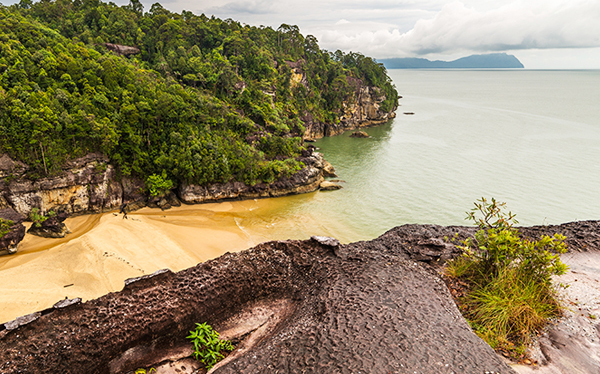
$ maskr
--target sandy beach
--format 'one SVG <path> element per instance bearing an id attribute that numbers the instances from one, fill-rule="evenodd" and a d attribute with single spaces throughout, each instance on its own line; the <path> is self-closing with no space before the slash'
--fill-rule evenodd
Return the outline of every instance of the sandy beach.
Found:
<path id="1" fill-rule="evenodd" d="M 68 218 L 65 222 L 72 232 L 63 239 L 46 239 L 27 234 L 16 255 L 0 256 L 0 322 L 5 322 L 22 315 L 48 308 L 61 299 L 80 297 L 85 301 L 123 288 L 125 279 L 151 273 L 157 270 L 166 268 L 177 271 L 219 256 L 228 251 L 239 251 L 270 239 L 258 233 L 251 233 L 238 224 L 241 215 L 269 202 L 264 200 L 256 200 L 185 206 L 165 211 L 147 208 L 129 214 L 127 220 L 113 212 Z"/>

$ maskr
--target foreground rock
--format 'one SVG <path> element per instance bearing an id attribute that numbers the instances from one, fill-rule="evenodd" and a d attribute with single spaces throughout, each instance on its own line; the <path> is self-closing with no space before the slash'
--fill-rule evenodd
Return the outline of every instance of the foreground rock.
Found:
<path id="1" fill-rule="evenodd" d="M 64 220 L 68 217 L 66 213 L 61 213 L 49 217 L 38 226 L 34 223 L 27 232 L 27 233 L 42 237 L 49 238 L 62 238 L 71 232 L 64 223 Z"/>
<path id="2" fill-rule="evenodd" d="M 139 368 L 158 368 L 158 374 L 166 372 L 191 373 L 200 366 L 190 359 L 192 345 L 184 338 L 196 322 L 209 322 L 226 338 L 236 342 L 236 350 L 213 369 L 215 373 L 452 373 L 513 373 L 512 369 L 473 333 L 459 312 L 436 270 L 443 261 L 459 254 L 458 249 L 444 238 L 466 239 L 474 234 L 474 228 L 407 225 L 391 230 L 376 240 L 342 245 L 332 238 L 318 237 L 305 241 L 286 241 L 265 243 L 244 252 L 229 254 L 177 273 L 166 270 L 127 282 L 123 291 L 80 304 L 77 300 L 66 300 L 50 309 L 28 315 L 0 326 L 0 373 L 127 373 Z M 593 374 L 598 366 L 597 346 L 573 337 L 581 332 L 576 329 L 562 335 L 551 327 L 548 331 L 549 341 L 558 352 L 543 353 L 548 361 L 560 361 L 567 370 L 547 371 L 543 361 L 537 373 L 574 373 L 586 371 L 567 371 L 586 356 L 584 369 Z M 567 244 L 571 251 L 600 251 L 600 221 L 520 229 L 524 235 L 534 237 L 544 234 L 562 233 L 568 235 Z M 598 309 L 589 309 L 586 319 L 593 322 L 585 339 L 597 339 L 592 336 L 599 324 L 588 315 Z"/>
<path id="3" fill-rule="evenodd" d="M 192 351 L 185 337 L 196 322 L 209 322 L 225 337 L 237 342 L 237 349 L 214 369 L 214 373 L 359 373 L 451 373 L 513 372 L 495 352 L 473 333 L 457 309 L 445 285 L 427 264 L 455 255 L 456 248 L 436 238 L 455 235 L 463 238 L 470 233 L 465 229 L 410 225 L 394 229 L 376 240 L 346 245 L 321 237 L 306 241 L 269 242 L 240 253 L 226 255 L 175 274 L 168 271 L 128 283 L 123 291 L 58 310 L 44 311 L 22 323 L 0 332 L 0 372 L 8 374 L 21 372 L 50 373 L 126 373 L 139 368 L 176 366 L 181 373 L 192 373 L 192 367 L 180 364 Z"/>
<path id="4" fill-rule="evenodd" d="M 12 222 L 7 230 L 9 231 L 0 237 L 0 254 L 11 254 L 16 252 L 18 245 L 24 237 L 25 233 L 25 226 L 22 224 L 24 217 L 11 208 L 6 208 L 4 209 L 0 209 L 0 219 L 5 222 L 7 221 Z"/>

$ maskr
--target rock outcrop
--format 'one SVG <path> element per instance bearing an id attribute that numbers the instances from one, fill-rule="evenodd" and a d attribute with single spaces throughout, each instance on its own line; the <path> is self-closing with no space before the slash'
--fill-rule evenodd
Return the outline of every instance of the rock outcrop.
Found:
<path id="1" fill-rule="evenodd" d="M 0 237 L 0 254 L 11 254 L 16 252 L 18 245 L 24 237 L 25 233 L 25 226 L 22 224 L 24 217 L 11 208 L 0 209 L 0 219 L 5 222 L 12 222 L 8 228 L 6 233 Z"/>
<path id="2" fill-rule="evenodd" d="M 320 184 L 323 180 L 324 159 L 320 153 L 314 152 L 300 160 L 305 164 L 304 168 L 290 177 L 281 179 L 269 184 L 261 183 L 251 186 L 245 184 L 241 182 L 231 182 L 206 186 L 202 186 L 182 183 L 178 189 L 178 194 L 181 201 L 188 204 L 210 202 L 232 199 L 274 197 L 311 192 L 317 190 Z"/>
<path id="3" fill-rule="evenodd" d="M 348 78 L 351 86 L 355 87 L 354 94 L 345 101 L 339 118 L 339 122 L 335 124 L 328 123 L 328 124 L 316 121 L 313 116 L 307 113 L 303 118 L 305 129 L 304 139 L 314 139 L 341 134 L 345 131 L 354 129 L 382 124 L 397 116 L 395 112 L 397 106 L 388 112 L 381 110 L 381 104 L 386 98 L 378 87 L 366 86 L 359 80 Z"/>
<path id="4" fill-rule="evenodd" d="M 342 186 L 333 182 L 329 181 L 324 181 L 320 183 L 319 188 L 320 190 L 324 191 L 328 191 L 337 190 L 342 188 Z"/>
<path id="5" fill-rule="evenodd" d="M 362 131 L 356 131 L 351 134 L 350 137 L 361 138 L 368 138 L 369 136 L 366 132 Z"/>
<path id="6" fill-rule="evenodd" d="M 62 238 L 71 232 L 64 223 L 64 220 L 68 217 L 66 213 L 63 212 L 55 215 L 46 217 L 46 219 L 38 225 L 34 223 L 27 232 L 27 233 L 42 237 L 49 238 Z"/>
<path id="7" fill-rule="evenodd" d="M 15 162 L 5 155 L 0 157 L 0 208 L 11 208 L 26 217 L 33 208 L 38 208 L 42 214 L 52 211 L 59 213 L 73 214 L 96 213 L 118 209 L 122 203 L 127 203 L 128 212 L 147 206 L 165 209 L 180 205 L 180 201 L 187 203 L 211 202 L 232 199 L 272 197 L 316 191 L 325 174 L 332 175 L 334 168 L 323 159 L 322 155 L 309 149 L 305 151 L 301 160 L 306 166 L 288 178 L 282 178 L 270 184 L 261 183 L 251 186 L 238 182 L 231 182 L 206 186 L 193 185 L 182 183 L 177 190 L 157 198 L 149 198 L 144 191 L 144 182 L 138 178 L 126 177 L 117 178 L 116 169 L 108 163 L 108 158 L 100 154 L 94 154 L 69 162 L 62 173 L 53 177 L 32 180 L 27 177 L 27 166 L 21 163 Z"/>
<path id="8" fill-rule="evenodd" d="M 285 241 L 265 243 L 246 251 L 226 255 L 177 273 L 166 271 L 127 283 L 123 291 L 58 310 L 43 311 L 32 318 L 0 332 L 0 372 L 7 374 L 23 372 L 48 373 L 127 373 L 140 368 L 177 367 L 180 373 L 191 373 L 196 367 L 184 364 L 191 352 L 191 344 L 185 337 L 196 322 L 208 322 L 225 338 L 237 343 L 236 350 L 214 368 L 213 373 L 295 373 L 304 372 L 327 373 L 440 373 L 509 373 L 513 372 L 495 352 L 473 333 L 455 305 L 444 283 L 421 259 L 434 263 L 457 252 L 453 246 L 432 238 L 451 236 L 459 229 L 412 225 L 392 230 L 376 240 L 346 245 L 321 237 L 305 241 Z M 459 236 L 467 236 L 467 231 L 460 231 Z"/>
<path id="9" fill-rule="evenodd" d="M 106 156 L 99 154 L 91 154 L 84 157 L 71 161 L 64 166 L 64 171 L 56 176 L 34 180 L 28 179 L 26 166 L 11 160 L 4 154 L 0 159 L 0 176 L 0 194 L 5 204 L 13 208 L 18 212 L 27 216 L 33 208 L 38 208 L 42 214 L 52 210 L 58 213 L 64 212 L 70 215 L 82 213 L 95 213 L 114 209 L 120 205 L 124 196 L 123 185 L 130 183 L 126 180 L 118 183 L 115 168 L 109 164 Z M 11 176 L 2 178 L 3 175 Z"/>
<path id="10" fill-rule="evenodd" d="M 108 49 L 122 56 L 128 56 L 140 53 L 140 49 L 136 47 L 122 45 L 109 43 L 105 43 L 104 46 Z"/>

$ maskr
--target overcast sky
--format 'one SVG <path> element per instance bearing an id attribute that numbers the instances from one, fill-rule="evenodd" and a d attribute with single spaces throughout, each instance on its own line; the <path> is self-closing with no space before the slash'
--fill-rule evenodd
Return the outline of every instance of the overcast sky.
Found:
<path id="1" fill-rule="evenodd" d="M 280 0 L 275 1 L 261 0 L 164 0 L 160 3 L 167 9 L 177 12 L 187 10 L 199 14 L 214 15 L 220 18 L 229 18 L 252 25 L 264 25 L 276 28 L 283 23 L 298 25 L 304 35 L 312 34 L 318 38 L 321 48 L 332 50 L 355 51 L 377 58 L 402 57 L 422 57 L 433 59 L 449 60 L 472 54 L 496 52 L 505 52 L 516 55 L 527 68 L 537 69 L 570 68 L 600 68 L 600 0 L 362 0 L 308 0 L 304 1 Z M 142 0 L 146 11 L 154 1 Z M 116 0 L 117 4 L 126 4 L 129 0 Z M 13 1 L 2 1 L 7 4 Z"/>

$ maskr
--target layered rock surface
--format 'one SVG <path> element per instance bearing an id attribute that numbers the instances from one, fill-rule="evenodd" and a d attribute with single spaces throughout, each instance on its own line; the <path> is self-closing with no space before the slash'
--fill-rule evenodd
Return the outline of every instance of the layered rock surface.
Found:
<path id="1" fill-rule="evenodd" d="M 447 237 L 462 240 L 475 234 L 473 228 L 424 225 L 408 225 L 395 228 L 375 240 L 342 245 L 332 238 L 318 237 L 305 241 L 285 241 L 265 243 L 244 252 L 229 254 L 178 273 L 164 271 L 127 282 L 124 290 L 82 304 L 74 300 L 0 326 L 0 372 L 9 374 L 23 372 L 48 373 L 127 373 L 139 368 L 155 367 L 177 369 L 179 373 L 192 373 L 198 366 L 187 358 L 191 353 L 191 344 L 184 338 L 196 322 L 208 322 L 227 339 L 237 342 L 236 350 L 214 369 L 214 373 L 295 373 L 299 372 L 372 373 L 512 373 L 512 369 L 473 333 L 457 309 L 447 288 L 436 272 L 437 264 L 458 254 L 458 250 Z M 541 234 L 566 233 L 569 250 L 575 251 L 600 250 L 600 221 L 588 221 L 555 226 L 543 226 L 519 229 L 526 236 L 537 237 Z"/>
<path id="2" fill-rule="evenodd" d="M 512 370 L 480 339 L 474 335 L 456 307 L 445 285 L 425 263 L 453 256 L 456 249 L 438 238 L 458 232 L 461 238 L 470 233 L 465 229 L 412 225 L 392 230 L 376 240 L 345 245 L 323 238 L 305 241 L 268 242 L 241 253 L 229 254 L 178 273 L 165 272 L 128 283 L 123 291 L 59 310 L 44 311 L 19 324 L 7 326 L 0 334 L 0 372 L 8 374 L 22 372 L 51 373 L 126 373 L 141 367 L 173 366 L 190 354 L 190 343 L 184 338 L 196 322 L 208 322 L 226 337 L 238 342 L 237 349 L 212 371 L 225 373 L 308 372 L 370 373 L 443 372 L 479 373 L 488 372 L 508 373 Z"/>
<path id="3" fill-rule="evenodd" d="M 231 182 L 206 186 L 202 186 L 183 183 L 178 187 L 178 195 L 182 202 L 187 203 L 196 203 L 211 202 L 229 199 L 273 197 L 311 192 L 317 190 L 320 184 L 323 180 L 323 169 L 329 164 L 325 161 L 320 153 L 312 153 L 306 157 L 304 157 L 300 160 L 305 164 L 304 168 L 290 177 L 281 179 L 269 184 L 261 183 L 251 186 L 245 184 L 241 182 Z"/>

